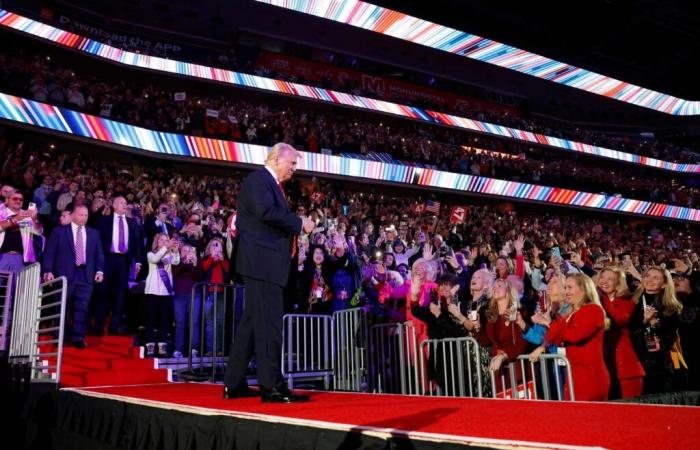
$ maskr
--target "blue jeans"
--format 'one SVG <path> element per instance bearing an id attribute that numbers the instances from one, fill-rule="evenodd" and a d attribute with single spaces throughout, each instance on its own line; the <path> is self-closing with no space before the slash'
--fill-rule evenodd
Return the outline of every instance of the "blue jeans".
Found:
<path id="1" fill-rule="evenodd" d="M 224 345 L 224 324 L 223 303 L 224 293 L 210 292 L 207 296 L 204 307 L 205 325 L 205 334 L 206 352 L 208 353 L 213 351 L 213 345 L 214 329 L 216 332 L 217 352 L 222 352 Z M 214 317 L 214 305 L 216 305 L 216 317 Z M 214 319 L 216 319 L 216 324 L 214 327 Z"/>
<path id="2" fill-rule="evenodd" d="M 190 321 L 191 303 L 192 297 L 191 293 L 175 294 L 174 301 L 175 329 L 175 350 L 180 352 L 185 353 L 186 334 Z M 201 294 L 197 292 L 194 297 L 193 322 L 191 348 L 198 350 L 200 345 L 201 298 Z"/>

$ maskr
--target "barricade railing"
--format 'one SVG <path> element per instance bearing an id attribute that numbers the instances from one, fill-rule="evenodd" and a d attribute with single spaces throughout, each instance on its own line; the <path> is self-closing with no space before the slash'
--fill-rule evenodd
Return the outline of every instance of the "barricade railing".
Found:
<path id="1" fill-rule="evenodd" d="M 208 380 L 212 382 L 220 380 L 223 376 L 228 354 L 229 346 L 232 342 L 244 307 L 244 286 L 227 283 L 221 283 L 199 282 L 192 287 L 188 316 L 189 329 L 187 334 L 189 338 L 186 351 L 188 360 L 187 368 L 179 373 L 180 379 L 203 381 Z"/>
<path id="2" fill-rule="evenodd" d="M 427 390 L 427 378 L 425 374 L 426 365 L 424 355 L 421 351 L 412 322 L 404 323 L 382 324 L 375 325 L 370 328 L 370 380 L 372 393 L 390 393 L 410 395 L 423 395 Z"/>
<path id="3" fill-rule="evenodd" d="M 334 312 L 333 319 L 335 326 L 335 342 L 334 385 L 334 390 L 338 390 L 360 392 L 364 390 L 367 383 L 367 353 L 369 342 L 369 334 L 367 312 L 362 308 L 353 308 Z"/>
<path id="4" fill-rule="evenodd" d="M 484 397 L 482 382 L 480 346 L 474 338 L 470 337 L 431 339 L 421 342 L 421 354 L 428 354 L 428 375 L 430 379 L 428 393 L 434 395 L 461 397 Z"/>
<path id="5" fill-rule="evenodd" d="M 281 369 L 283 377 L 287 379 L 289 389 L 293 388 L 296 379 L 315 380 L 323 380 L 325 390 L 330 389 L 334 368 L 335 343 L 334 334 L 334 322 L 332 316 L 322 315 L 300 314 L 288 314 L 283 317 L 282 340 L 283 345 L 281 359 Z"/>
<path id="6" fill-rule="evenodd" d="M 17 279 L 12 325 L 9 363 L 21 372 L 22 368 L 29 369 L 29 382 L 39 382 L 60 383 L 62 363 L 67 287 L 66 277 L 59 277 L 40 285 L 40 267 L 37 262 L 23 269 Z"/>
<path id="7" fill-rule="evenodd" d="M 8 271 L 0 271 L 0 356 L 4 356 L 8 351 L 10 342 L 9 342 L 12 313 L 12 302 L 14 295 L 13 283 L 15 279 L 14 274 Z"/>
<path id="8" fill-rule="evenodd" d="M 493 392 L 493 398 L 561 400 L 575 400 L 574 383 L 570 363 L 565 356 L 556 354 L 541 354 L 536 362 L 531 362 L 528 355 L 520 355 L 517 360 L 499 369 L 497 376 L 495 371 L 491 371 L 491 380 L 494 387 Z"/>

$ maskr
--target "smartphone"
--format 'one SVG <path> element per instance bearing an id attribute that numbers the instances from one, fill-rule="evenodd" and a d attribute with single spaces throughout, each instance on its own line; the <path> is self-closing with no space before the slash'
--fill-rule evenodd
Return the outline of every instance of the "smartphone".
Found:
<path id="1" fill-rule="evenodd" d="M 560 249 L 558 246 L 555 246 L 551 248 L 551 253 L 552 255 L 558 257 L 556 258 L 561 258 L 561 254 Z"/>
<path id="2" fill-rule="evenodd" d="M 35 210 L 36 208 L 36 204 L 32 202 L 31 201 L 28 205 L 28 210 Z"/>

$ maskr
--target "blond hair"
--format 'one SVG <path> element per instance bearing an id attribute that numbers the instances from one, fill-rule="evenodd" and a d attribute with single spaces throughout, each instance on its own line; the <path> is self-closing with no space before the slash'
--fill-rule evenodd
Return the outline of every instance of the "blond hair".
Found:
<path id="1" fill-rule="evenodd" d="M 265 164 L 270 164 L 286 152 L 292 152 L 297 153 L 297 150 L 289 144 L 283 142 L 279 142 L 274 145 L 270 150 L 265 161 Z"/>
<path id="2" fill-rule="evenodd" d="M 423 265 L 425 269 L 425 280 L 426 282 L 435 280 L 435 271 L 433 266 L 430 261 L 424 258 L 418 258 L 413 264 L 411 268 L 411 277 L 413 277 L 414 272 L 415 268 L 419 265 Z"/>
<path id="3" fill-rule="evenodd" d="M 663 314 L 668 317 L 674 314 L 680 314 L 683 308 L 683 306 L 678 300 L 675 293 L 675 288 L 672 277 L 669 271 L 664 268 L 657 266 L 652 266 L 645 270 L 642 276 L 643 279 L 650 271 L 654 270 L 660 272 L 664 279 L 662 302 L 664 310 Z M 635 293 L 633 299 L 637 303 L 644 293 L 645 292 L 644 283 L 642 282 Z"/>
<path id="4" fill-rule="evenodd" d="M 566 279 L 572 278 L 578 287 L 584 292 L 584 298 L 581 306 L 588 304 L 593 304 L 599 307 L 603 313 L 604 321 L 604 330 L 609 329 L 611 323 L 604 308 L 602 306 L 598 292 L 594 282 L 589 276 L 584 273 L 571 273 L 566 276 Z"/>
<path id="5" fill-rule="evenodd" d="M 158 246 L 158 242 L 161 237 L 165 237 L 169 239 L 169 238 L 168 234 L 164 233 L 161 232 L 156 234 L 153 239 L 152 244 L 151 250 L 153 251 L 157 250 Z"/>
<path id="6" fill-rule="evenodd" d="M 499 278 L 493 283 L 489 291 L 488 296 L 490 300 L 486 315 L 489 322 L 496 322 L 499 316 L 497 300 L 493 294 L 496 284 L 500 282 L 505 283 L 506 293 L 506 297 L 508 300 L 508 307 L 510 310 L 514 305 L 517 310 L 519 307 L 519 297 L 517 289 L 510 280 Z"/>
<path id="7" fill-rule="evenodd" d="M 619 298 L 624 297 L 630 295 L 630 291 L 627 283 L 626 274 L 622 269 L 618 267 L 611 266 L 603 269 L 599 272 L 599 276 L 606 272 L 610 272 L 617 276 L 617 282 L 615 286 L 614 293 L 615 298 Z"/>

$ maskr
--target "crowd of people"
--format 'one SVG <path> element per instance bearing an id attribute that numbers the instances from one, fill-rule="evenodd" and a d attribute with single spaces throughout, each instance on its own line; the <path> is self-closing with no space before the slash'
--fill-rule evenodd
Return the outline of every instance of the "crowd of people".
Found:
<path id="1" fill-rule="evenodd" d="M 471 102 L 464 86 L 449 80 L 442 80 L 437 77 L 401 70 L 400 79 L 415 84 L 465 95 L 464 100 L 454 106 L 434 101 L 424 96 L 416 97 L 407 94 L 374 88 L 371 84 L 364 85 L 347 77 L 324 76 L 318 81 L 288 73 L 276 66 L 270 66 L 258 60 L 259 49 L 241 44 L 205 51 L 201 48 L 191 48 L 186 44 L 182 44 L 183 54 L 175 57 L 216 67 L 227 69 L 330 89 L 419 107 L 430 110 L 451 113 L 483 121 L 576 141 L 583 142 L 666 160 L 681 162 L 698 162 L 698 152 L 691 150 L 685 145 L 659 141 L 648 142 L 644 139 L 637 139 L 596 131 L 551 118 L 537 117 L 527 117 L 523 114 L 504 113 L 505 109 L 496 104 L 494 108 L 488 108 L 488 102 L 483 101 Z M 303 59 L 324 63 L 332 67 L 338 66 L 379 76 L 395 77 L 397 72 L 375 62 L 322 51 L 328 57 L 321 60 L 314 56 L 319 50 L 301 45 L 284 42 L 284 53 Z M 129 51 L 161 57 L 169 57 L 156 47 L 151 49 L 131 45 L 129 42 L 114 42 L 107 40 L 107 44 Z M 80 35 L 84 31 L 78 26 L 74 31 Z"/>
<path id="2" fill-rule="evenodd" d="M 466 205 L 467 215 L 461 222 L 450 219 L 453 202 L 445 201 L 437 214 L 415 214 L 415 205 L 421 201 L 404 193 L 372 192 L 314 179 L 300 179 L 284 187 L 296 213 L 314 218 L 318 228 L 298 239 L 298 252 L 285 298 L 287 312 L 324 314 L 363 305 L 375 323 L 413 321 L 420 339 L 466 336 L 477 338 L 486 356 L 483 371 L 498 370 L 525 352 L 535 360 L 539 354 L 564 348 L 572 365 L 577 399 L 599 400 L 698 387 L 698 288 L 700 239 L 695 226 L 571 212 L 549 213 L 508 204 Z M 146 314 L 136 322 L 147 327 L 146 341 L 154 354 L 182 357 L 191 349 L 203 348 L 206 353 L 223 351 L 213 347 L 210 330 L 217 328 L 213 312 L 222 300 L 219 288 L 207 290 L 196 313 L 195 341 L 187 342 L 192 286 L 199 281 L 222 283 L 231 280 L 236 232 L 236 201 L 241 177 L 202 175 L 194 169 L 167 168 L 146 162 L 103 162 L 60 147 L 51 149 L 39 140 L 18 140 L 10 133 L 0 133 L 2 196 L 0 207 L 0 270 L 18 271 L 29 262 L 41 261 L 44 279 L 80 273 L 78 288 L 71 292 L 70 340 L 78 347 L 85 347 L 85 333 L 128 333 L 126 313 L 135 282 L 143 288 Z M 196 342 L 201 333 L 207 342 Z"/>
<path id="3" fill-rule="evenodd" d="M 103 74 L 89 73 L 83 68 L 80 73 L 46 54 L 27 54 L 20 56 L 9 51 L 0 56 L 0 85 L 4 91 L 141 126 L 187 134 L 201 135 L 266 145 L 282 141 L 313 152 L 329 149 L 334 152 L 368 153 L 373 152 L 387 153 L 397 160 L 426 164 L 443 170 L 590 191 L 692 207 L 700 203 L 700 188 L 695 180 L 680 174 L 638 167 L 630 175 L 629 166 L 619 164 L 617 169 L 610 170 L 589 157 L 568 154 L 561 158 L 552 158 L 553 150 L 534 148 L 521 142 L 467 134 L 456 130 L 429 126 L 391 119 L 384 121 L 369 118 L 356 113 L 329 114 L 325 111 L 259 102 L 254 103 L 230 96 L 214 96 L 192 90 L 182 93 L 154 84 L 110 80 Z M 655 156 L 663 158 L 670 156 L 660 151 Z"/>

